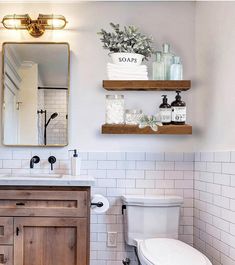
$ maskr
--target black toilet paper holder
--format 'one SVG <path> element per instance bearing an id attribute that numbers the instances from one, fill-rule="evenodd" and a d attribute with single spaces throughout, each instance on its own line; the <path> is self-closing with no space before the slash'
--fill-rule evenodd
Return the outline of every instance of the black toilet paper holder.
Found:
<path id="1" fill-rule="evenodd" d="M 91 202 L 91 206 L 95 206 L 100 208 L 103 207 L 104 203 L 103 205 L 103 202 L 96 202 L 98 203 Z"/>

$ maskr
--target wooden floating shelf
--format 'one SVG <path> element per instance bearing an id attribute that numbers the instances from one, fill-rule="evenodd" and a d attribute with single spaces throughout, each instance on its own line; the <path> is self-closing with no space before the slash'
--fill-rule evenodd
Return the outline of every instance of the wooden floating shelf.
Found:
<path id="1" fill-rule="evenodd" d="M 158 131 L 153 131 L 150 127 L 146 127 L 141 129 L 138 126 L 134 125 L 125 125 L 127 124 L 121 125 L 123 124 L 119 125 L 104 124 L 103 126 L 102 124 L 102 134 L 166 134 L 179 135 L 192 134 L 192 126 L 187 124 L 183 125 L 169 125 L 159 126 Z"/>
<path id="2" fill-rule="evenodd" d="M 175 91 L 177 90 L 181 91 L 185 91 L 191 88 L 191 81 L 189 80 L 103 80 L 103 88 L 110 91 Z"/>

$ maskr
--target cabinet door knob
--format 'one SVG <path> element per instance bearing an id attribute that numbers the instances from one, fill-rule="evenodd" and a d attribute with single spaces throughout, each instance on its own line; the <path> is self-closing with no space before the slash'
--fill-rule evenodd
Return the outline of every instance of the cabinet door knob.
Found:
<path id="1" fill-rule="evenodd" d="M 19 234 L 19 227 L 16 227 L 16 236 L 20 235 Z"/>

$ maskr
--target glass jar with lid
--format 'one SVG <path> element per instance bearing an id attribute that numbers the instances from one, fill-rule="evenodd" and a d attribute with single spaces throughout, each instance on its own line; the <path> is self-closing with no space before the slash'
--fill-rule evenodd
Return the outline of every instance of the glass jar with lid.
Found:
<path id="1" fill-rule="evenodd" d="M 124 95 L 106 95 L 106 124 L 123 124 L 124 122 Z"/>
<path id="2" fill-rule="evenodd" d="M 140 120 L 143 115 L 143 114 L 142 110 L 134 109 L 127 109 L 125 112 L 125 123 L 131 125 L 138 125 L 140 122 Z"/>

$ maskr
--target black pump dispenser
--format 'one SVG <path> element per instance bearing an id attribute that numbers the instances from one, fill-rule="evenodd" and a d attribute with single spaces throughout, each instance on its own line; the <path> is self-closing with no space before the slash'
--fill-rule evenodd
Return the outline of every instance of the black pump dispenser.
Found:
<path id="1" fill-rule="evenodd" d="M 162 105 L 166 105 L 167 103 L 167 96 L 166 95 L 162 95 L 163 101 L 163 102 L 160 106 L 161 108 Z"/>
<path id="2" fill-rule="evenodd" d="M 181 94 L 180 96 L 181 91 L 176 91 L 177 94 L 175 98 L 175 102 L 174 100 L 171 105 L 172 113 L 172 124 L 180 125 L 184 125 L 186 120 L 186 104 L 181 99 Z"/>
<path id="3" fill-rule="evenodd" d="M 181 101 L 181 96 L 180 95 L 181 91 L 176 91 L 177 94 L 175 98 L 177 102 L 178 101 Z"/>
<path id="4" fill-rule="evenodd" d="M 163 99 L 163 101 L 161 105 L 159 106 L 161 121 L 163 125 L 167 125 L 171 123 L 171 107 L 167 102 L 167 97 L 166 95 L 162 95 Z"/>

